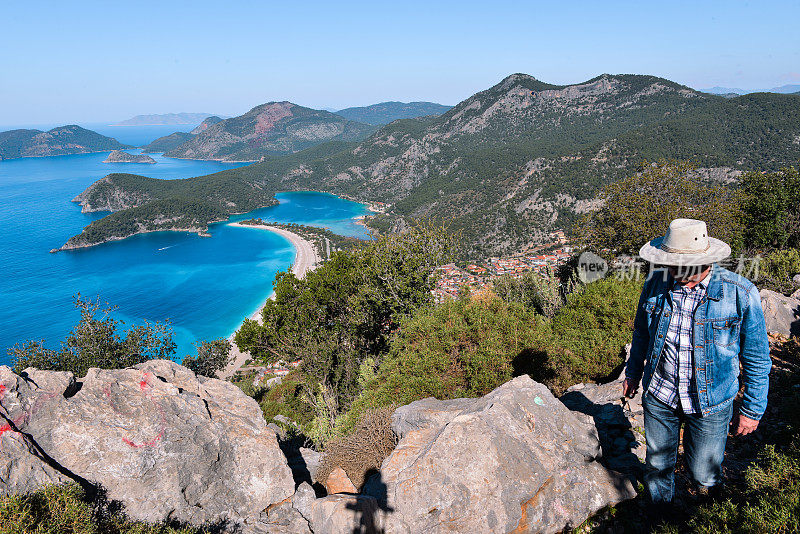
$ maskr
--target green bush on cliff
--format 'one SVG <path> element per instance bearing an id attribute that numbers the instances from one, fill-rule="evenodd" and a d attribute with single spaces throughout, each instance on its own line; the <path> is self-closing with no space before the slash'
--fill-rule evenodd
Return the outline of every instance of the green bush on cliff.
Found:
<path id="1" fill-rule="evenodd" d="M 800 273 L 800 249 L 794 249 L 776 250 L 765 255 L 760 266 L 760 271 L 758 277 L 755 281 L 760 288 L 772 289 L 784 293 L 789 294 L 796 290 L 797 286 L 793 281 L 793 275 Z"/>
<path id="2" fill-rule="evenodd" d="M 574 383 L 607 379 L 623 364 L 622 348 L 630 341 L 633 319 L 641 287 L 641 282 L 608 278 L 588 285 L 569 296 L 565 305 L 550 319 L 516 302 L 507 303 L 490 292 L 448 301 L 419 311 L 403 323 L 393 338 L 389 351 L 363 393 L 354 403 L 350 411 L 336 420 L 333 434 L 349 433 L 366 409 L 396 403 L 401 405 L 430 396 L 442 399 L 482 396 L 514 376 L 527 373 L 534 379 L 545 384 L 557 394 Z"/>
<path id="3" fill-rule="evenodd" d="M 182 364 L 191 370 L 196 374 L 202 376 L 215 378 L 218 371 L 223 369 L 231 362 L 230 352 L 232 348 L 232 343 L 226 339 L 217 339 L 210 341 L 203 341 L 196 345 L 198 353 L 194 356 L 188 356 L 183 359 Z"/>
<path id="4" fill-rule="evenodd" d="M 83 377 L 91 366 L 106 369 L 121 369 L 152 359 L 168 358 L 175 352 L 176 346 L 172 337 L 172 330 L 168 322 L 145 323 L 128 328 L 123 337 L 118 331 L 125 322 L 112 318 L 111 313 L 116 309 L 97 301 L 85 300 L 78 294 L 75 298 L 75 306 L 80 312 L 80 321 L 69 334 L 59 350 L 47 349 L 42 341 L 29 341 L 8 350 L 14 364 L 14 372 L 19 373 L 29 366 L 44 370 L 65 371 L 71 372 L 77 377 Z"/>
<path id="5" fill-rule="evenodd" d="M 76 483 L 57 485 L 49 485 L 29 494 L 0 497 L 0 534 L 104 534 L 108 533 L 129 534 L 200 534 L 204 531 L 198 529 L 174 527 L 167 524 L 151 524 L 129 521 L 123 513 L 110 507 L 107 502 L 92 502 Z"/>
<path id="6" fill-rule="evenodd" d="M 791 167 L 775 172 L 767 173 L 753 172 L 745 174 L 741 177 L 741 193 L 745 218 L 742 222 L 744 228 L 746 240 L 749 246 L 759 250 L 793 247 L 800 247 L 800 172 L 798 168 Z"/>

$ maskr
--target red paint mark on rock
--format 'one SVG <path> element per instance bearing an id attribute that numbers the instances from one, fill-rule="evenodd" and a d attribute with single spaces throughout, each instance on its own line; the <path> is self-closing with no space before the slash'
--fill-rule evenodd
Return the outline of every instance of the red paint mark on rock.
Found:
<path id="1" fill-rule="evenodd" d="M 146 388 L 150 387 L 149 381 L 151 376 L 152 376 L 150 372 L 145 372 L 142 377 L 141 381 L 139 383 L 139 387 L 142 392 L 143 392 L 147 389 Z"/>
<path id="2" fill-rule="evenodd" d="M 141 379 L 138 384 L 140 391 L 153 405 L 160 417 L 160 429 L 157 435 L 149 440 L 141 442 L 137 442 L 127 437 L 122 437 L 121 440 L 125 445 L 136 449 L 153 447 L 161 440 L 166 430 L 166 423 L 164 410 L 160 403 L 153 398 L 151 392 L 152 388 L 151 381 L 153 374 L 149 372 L 144 372 Z M 115 405 L 111 396 L 111 383 L 104 385 L 103 391 L 113 411 L 119 415 L 124 415 Z"/>

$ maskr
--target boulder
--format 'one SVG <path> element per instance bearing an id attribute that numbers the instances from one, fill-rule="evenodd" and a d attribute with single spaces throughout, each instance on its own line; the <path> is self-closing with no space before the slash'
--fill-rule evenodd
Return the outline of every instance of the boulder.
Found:
<path id="1" fill-rule="evenodd" d="M 485 532 L 559 532 L 566 527 L 577 527 L 591 514 L 604 507 L 636 495 L 630 480 L 600 463 L 601 447 L 596 428 L 589 416 L 572 411 L 554 397 L 546 387 L 527 376 L 519 376 L 481 398 L 452 401 L 420 400 L 397 410 L 392 424 L 401 436 L 398 446 L 383 463 L 379 474 L 368 481 L 363 492 L 375 497 L 383 527 L 387 533 Z"/>
<path id="2" fill-rule="evenodd" d="M 172 361 L 157 360 L 120 370 L 91 369 L 79 382 L 71 374 L 28 369 L 16 376 L 7 366 L 0 369 L 0 430 L 0 494 L 29 492 L 45 483 L 71 480 L 104 486 L 109 499 L 120 501 L 131 519 L 155 522 L 169 518 L 194 524 L 215 523 L 238 524 L 291 497 L 294 491 L 293 477 L 273 432 L 267 428 L 258 404 L 230 382 L 198 376 Z"/>
<path id="3" fill-rule="evenodd" d="M 337 466 L 330 473 L 324 483 L 325 488 L 328 494 L 347 493 L 357 493 L 358 490 L 342 468 Z"/>
<path id="4" fill-rule="evenodd" d="M 800 299 L 786 296 L 780 293 L 770 290 L 762 289 L 760 292 L 762 306 L 764 313 L 767 331 L 770 333 L 775 333 L 787 336 L 800 336 Z"/>
<path id="5" fill-rule="evenodd" d="M 350 534 L 354 533 L 371 534 L 385 533 L 384 519 L 385 515 L 374 497 L 363 495 L 334 494 L 314 501 L 312 506 L 310 523 L 313 533 L 332 534 Z"/>
<path id="6" fill-rule="evenodd" d="M 800 285 L 800 273 L 795 275 L 794 276 L 792 280 L 796 285 Z M 800 292 L 800 290 L 798 290 L 796 293 Z"/>

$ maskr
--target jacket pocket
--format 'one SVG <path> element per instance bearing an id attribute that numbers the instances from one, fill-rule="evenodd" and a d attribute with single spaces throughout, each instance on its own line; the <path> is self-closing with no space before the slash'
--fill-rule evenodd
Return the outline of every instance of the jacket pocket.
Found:
<path id="1" fill-rule="evenodd" d="M 714 344 L 718 347 L 730 347 L 738 343 L 740 334 L 741 319 L 737 317 L 733 318 L 711 320 L 712 328 L 712 332 Z"/>

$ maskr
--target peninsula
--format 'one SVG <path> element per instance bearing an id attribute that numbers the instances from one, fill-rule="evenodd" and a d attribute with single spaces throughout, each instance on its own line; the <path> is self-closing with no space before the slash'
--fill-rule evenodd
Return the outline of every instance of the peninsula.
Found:
<path id="1" fill-rule="evenodd" d="M 114 139 L 76 125 L 67 125 L 54 128 L 46 132 L 34 129 L 20 129 L 0 132 L 0 160 L 27 157 L 40 157 L 89 153 L 132 148 Z"/>
<path id="2" fill-rule="evenodd" d="M 138 163 L 155 164 L 156 162 L 153 158 L 144 154 L 133 154 L 120 150 L 114 150 L 109 155 L 102 163 Z"/>

